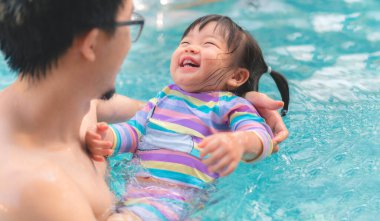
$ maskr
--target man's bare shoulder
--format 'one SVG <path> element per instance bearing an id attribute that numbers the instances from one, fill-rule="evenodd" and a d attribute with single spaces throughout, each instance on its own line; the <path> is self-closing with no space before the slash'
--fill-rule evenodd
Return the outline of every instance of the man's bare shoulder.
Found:
<path id="1" fill-rule="evenodd" d="M 38 158 L 29 158 L 11 157 L 0 163 L 0 180 L 3 180 L 0 184 L 0 205 L 3 205 L 0 209 L 0 220 L 91 220 L 95 220 L 92 210 L 90 206 L 73 180 L 68 177 L 63 170 L 52 162 Z"/>

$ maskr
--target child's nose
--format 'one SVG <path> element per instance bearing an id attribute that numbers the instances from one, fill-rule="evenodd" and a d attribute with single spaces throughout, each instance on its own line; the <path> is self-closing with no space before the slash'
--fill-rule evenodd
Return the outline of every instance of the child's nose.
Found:
<path id="1" fill-rule="evenodd" d="M 185 48 L 185 52 L 190 53 L 199 53 L 199 48 L 193 45 L 190 45 Z"/>

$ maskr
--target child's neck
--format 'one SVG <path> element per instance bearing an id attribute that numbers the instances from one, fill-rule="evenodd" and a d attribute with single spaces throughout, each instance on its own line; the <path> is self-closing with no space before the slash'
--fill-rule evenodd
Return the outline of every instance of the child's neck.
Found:
<path id="1" fill-rule="evenodd" d="M 219 92 L 230 92 L 226 87 L 222 88 L 223 87 L 210 87 L 198 89 L 188 88 L 184 88 L 176 84 L 175 84 L 179 89 L 187 93 L 202 93 Z"/>

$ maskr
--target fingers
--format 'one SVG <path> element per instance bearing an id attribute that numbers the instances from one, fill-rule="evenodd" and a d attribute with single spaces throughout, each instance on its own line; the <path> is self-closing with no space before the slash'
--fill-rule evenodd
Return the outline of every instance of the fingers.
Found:
<path id="1" fill-rule="evenodd" d="M 225 169 L 221 172 L 219 172 L 219 174 L 221 177 L 226 176 L 230 174 L 237 168 L 238 162 L 232 162 L 226 167 L 228 168 L 223 168 Z"/>
<path id="2" fill-rule="evenodd" d="M 274 144 L 273 147 L 272 153 L 277 153 L 279 150 L 279 145 L 278 144 Z"/>
<path id="3" fill-rule="evenodd" d="M 279 144 L 285 140 L 286 138 L 287 140 L 288 135 L 288 131 L 286 128 L 281 131 L 275 134 L 274 133 L 273 144 L 273 149 L 272 153 L 275 153 L 279 151 Z"/>
<path id="4" fill-rule="evenodd" d="M 111 142 L 106 140 L 102 140 L 101 136 L 95 132 L 87 131 L 85 137 L 86 142 L 87 146 L 92 147 L 100 147 L 110 149 L 112 147 L 112 143 Z"/>
<path id="5" fill-rule="evenodd" d="M 225 154 L 225 150 L 221 148 L 217 148 L 220 146 L 219 143 L 219 139 L 212 139 L 212 135 L 211 137 L 206 138 L 201 142 L 199 146 L 203 149 L 201 149 L 201 155 L 200 153 L 201 158 L 205 157 L 206 155 L 211 154 L 207 159 L 203 159 L 202 161 L 206 166 L 210 166 L 208 168 L 210 172 L 216 172 L 220 169 L 220 165 L 224 166 L 227 162 L 218 162 Z"/>
<path id="6" fill-rule="evenodd" d="M 104 148 L 104 147 L 95 146 L 90 149 L 91 154 L 95 155 L 108 156 L 112 155 L 113 153 L 113 149 L 107 148 L 109 147 Z"/>
<path id="7" fill-rule="evenodd" d="M 202 160 L 203 163 L 208 166 L 214 165 L 218 163 L 222 157 L 226 154 L 224 149 L 218 148 L 220 149 L 216 148 L 219 147 L 216 145 L 212 147 L 213 151 L 211 151 L 212 155 L 206 159 Z M 211 167 L 210 169 L 209 167 L 210 171 L 211 171 Z M 215 170 L 212 171 L 213 173 Z"/>
<path id="8" fill-rule="evenodd" d="M 109 156 L 113 154 L 113 150 L 112 149 L 92 147 L 93 148 L 89 148 L 89 150 L 93 159 L 96 161 L 103 162 L 105 161 L 105 156 Z"/>
<path id="9" fill-rule="evenodd" d="M 265 94 L 257 92 L 251 91 L 253 92 L 248 92 L 245 96 L 245 98 L 249 101 L 256 107 L 262 108 L 270 110 L 276 110 L 282 108 L 284 104 L 282 101 L 274 100 L 269 97 Z"/>
<path id="10" fill-rule="evenodd" d="M 225 155 L 223 151 L 218 152 L 220 153 L 215 152 L 207 159 L 206 159 L 202 161 L 205 165 L 209 166 L 208 169 L 211 172 L 217 173 L 221 176 L 225 176 L 228 175 L 234 171 L 240 161 L 239 159 L 231 159 L 229 156 Z"/>
<path id="11" fill-rule="evenodd" d="M 279 144 L 285 140 L 286 139 L 287 139 L 289 133 L 288 132 L 288 131 L 285 126 L 280 128 L 280 131 L 276 131 L 275 135 L 274 136 L 273 141 L 276 143 L 274 144 Z"/>
<path id="12" fill-rule="evenodd" d="M 91 141 L 89 140 L 101 139 L 101 137 L 98 133 L 90 131 L 87 131 L 85 135 L 85 138 L 86 142 Z"/>
<path id="13" fill-rule="evenodd" d="M 239 160 L 232 160 L 231 162 L 231 159 L 227 157 L 222 157 L 224 158 L 219 159 L 216 163 L 210 166 L 209 167 L 209 171 L 218 173 L 220 176 L 224 176 L 228 175 L 233 172 L 236 168 L 239 162 Z"/>
<path id="14" fill-rule="evenodd" d="M 234 171 L 240 161 L 241 156 L 237 148 L 231 148 L 231 145 L 229 144 L 230 140 L 224 140 L 219 137 L 215 136 L 211 136 L 205 139 L 198 145 L 202 148 L 201 151 L 201 158 L 209 154 L 211 155 L 207 159 L 203 159 L 202 162 L 207 166 L 209 171 L 218 173 L 223 176 L 227 175 Z"/>
<path id="15" fill-rule="evenodd" d="M 285 140 L 286 140 L 289 134 L 289 133 L 284 123 L 280 117 L 278 117 L 275 122 L 274 128 L 273 131 L 274 135 L 273 142 L 274 143 L 273 152 L 274 153 L 278 152 L 279 148 L 279 144 Z M 281 119 L 278 119 L 279 118 Z"/>
<path id="16" fill-rule="evenodd" d="M 216 147 L 215 143 L 213 146 L 214 141 L 213 143 L 213 141 L 210 137 L 206 137 L 208 138 L 203 139 L 198 145 L 200 149 L 201 147 L 200 158 L 203 158 L 208 154 L 214 151 L 215 151 Z"/>
<path id="17" fill-rule="evenodd" d="M 93 156 L 94 160 L 102 162 L 103 160 L 104 162 L 103 156 L 108 156 L 113 154 L 112 144 L 110 141 L 102 140 L 101 139 L 100 135 L 94 132 L 88 131 L 86 133 L 86 144 L 88 148 L 88 149 Z"/>
<path id="18" fill-rule="evenodd" d="M 97 131 L 99 132 L 103 132 L 107 131 L 109 127 L 107 123 L 103 122 L 101 122 L 97 124 Z"/>
<path id="19" fill-rule="evenodd" d="M 92 159 L 95 161 L 100 162 L 104 162 L 105 160 L 106 159 L 102 156 L 98 155 L 92 155 Z"/>
<path id="20" fill-rule="evenodd" d="M 222 151 L 217 151 L 213 152 L 211 156 L 208 158 L 204 160 L 202 160 L 203 163 L 208 166 L 208 170 L 211 172 L 217 173 L 221 176 L 225 176 L 233 172 L 236 168 L 238 164 L 239 160 L 240 159 L 235 160 L 231 159 L 228 155 L 225 154 L 225 151 L 221 150 Z"/>
<path id="21" fill-rule="evenodd" d="M 206 138 L 199 144 L 199 146 L 201 149 L 200 157 L 202 158 L 206 156 L 207 155 L 212 153 L 212 156 L 204 161 L 208 162 L 211 161 L 210 158 L 212 159 L 223 156 L 227 151 L 225 148 L 221 148 L 222 146 L 226 146 L 226 141 L 223 141 L 221 137 L 217 136 L 210 136 Z"/>
<path id="22" fill-rule="evenodd" d="M 96 149 L 102 149 L 111 150 L 112 146 L 112 143 L 109 141 L 102 140 L 98 139 L 87 140 L 87 145 L 90 149 L 92 151 Z"/>
<path id="23" fill-rule="evenodd" d="M 97 125 L 97 130 L 96 130 L 97 132 L 101 137 L 103 139 L 106 137 L 109 127 L 107 123 L 103 122 L 99 123 Z"/>

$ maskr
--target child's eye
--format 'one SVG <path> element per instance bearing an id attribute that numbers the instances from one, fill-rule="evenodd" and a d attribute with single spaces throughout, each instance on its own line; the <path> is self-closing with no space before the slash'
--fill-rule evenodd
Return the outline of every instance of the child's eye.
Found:
<path id="1" fill-rule="evenodd" d="M 207 45 L 211 45 L 215 46 L 219 48 L 218 45 L 212 42 L 206 42 L 203 44 Z"/>
<path id="2" fill-rule="evenodd" d="M 186 45 L 190 44 L 190 43 L 186 41 L 183 41 L 179 44 L 182 45 Z"/>

